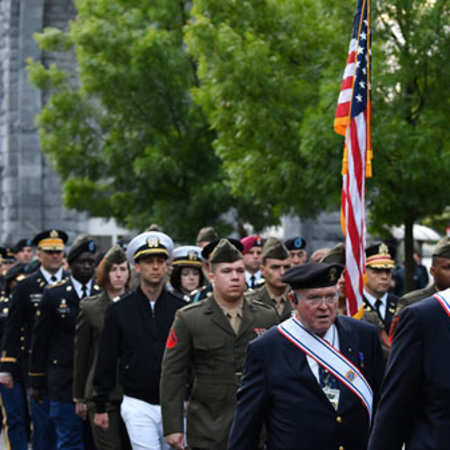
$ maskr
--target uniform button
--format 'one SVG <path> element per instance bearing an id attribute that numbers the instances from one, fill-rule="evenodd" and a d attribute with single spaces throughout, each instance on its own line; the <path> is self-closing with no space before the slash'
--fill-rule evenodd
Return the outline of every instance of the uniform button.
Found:
<path id="1" fill-rule="evenodd" d="M 338 423 L 342 423 L 343 419 L 341 418 L 343 417 L 337 416 L 336 420 Z"/>
<path id="2" fill-rule="evenodd" d="M 22 335 L 20 338 L 21 341 L 24 341 L 25 339 L 24 335 L 23 337 Z"/>
<path id="3" fill-rule="evenodd" d="M 59 362 L 56 360 L 57 359 L 53 360 L 53 364 L 57 364 Z M 343 450 L 343 449 L 342 448 L 342 450 Z"/>
<path id="4" fill-rule="evenodd" d="M 345 450 L 344 446 L 339 446 L 339 450 Z"/>
<path id="5" fill-rule="evenodd" d="M 24 351 L 25 349 L 24 345 L 23 347 L 22 345 L 21 350 Z"/>

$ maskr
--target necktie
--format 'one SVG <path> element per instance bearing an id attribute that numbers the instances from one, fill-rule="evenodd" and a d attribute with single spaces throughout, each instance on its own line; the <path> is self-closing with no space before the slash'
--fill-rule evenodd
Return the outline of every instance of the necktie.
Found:
<path id="1" fill-rule="evenodd" d="M 226 315 L 230 322 L 230 324 L 235 334 L 238 334 L 240 325 L 240 320 L 237 311 L 232 311 L 234 312 L 227 312 L 227 314 Z"/>
<path id="2" fill-rule="evenodd" d="M 82 285 L 82 294 L 81 298 L 83 299 L 83 298 L 87 297 L 87 285 Z"/>
<path id="3" fill-rule="evenodd" d="M 382 318 L 381 311 L 382 302 L 381 299 L 377 299 L 375 303 L 375 308 L 377 312 L 380 317 L 381 318 Z"/>
<path id="4" fill-rule="evenodd" d="M 253 274 L 250 279 L 251 281 L 251 285 L 249 286 L 253 289 L 255 289 L 256 285 L 256 278 Z"/>

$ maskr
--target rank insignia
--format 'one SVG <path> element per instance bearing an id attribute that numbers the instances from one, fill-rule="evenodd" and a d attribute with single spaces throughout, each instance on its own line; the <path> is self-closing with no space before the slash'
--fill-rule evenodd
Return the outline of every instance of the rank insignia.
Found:
<path id="1" fill-rule="evenodd" d="M 178 340 L 174 330 L 172 326 L 170 333 L 166 343 L 166 348 L 170 349 L 176 347 Z"/>
<path id="2" fill-rule="evenodd" d="M 147 245 L 151 248 L 157 248 L 159 245 L 159 239 L 155 237 L 149 237 L 147 241 Z"/>
<path id="3" fill-rule="evenodd" d="M 329 272 L 329 277 L 330 281 L 333 281 L 337 279 L 337 269 L 334 267 L 332 267 Z"/>

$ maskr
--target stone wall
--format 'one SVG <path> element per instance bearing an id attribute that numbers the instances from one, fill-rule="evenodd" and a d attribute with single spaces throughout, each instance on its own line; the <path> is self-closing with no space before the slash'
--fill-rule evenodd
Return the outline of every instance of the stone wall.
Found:
<path id="1" fill-rule="evenodd" d="M 69 21 L 77 15 L 72 0 L 0 0 L 0 180 L 1 210 L 0 243 L 13 243 L 23 237 L 29 237 L 46 228 L 57 228 L 64 229 L 73 235 L 82 230 L 85 224 L 85 215 L 66 210 L 62 205 L 62 191 L 59 179 L 42 154 L 39 138 L 35 125 L 35 118 L 42 108 L 43 100 L 41 92 L 28 82 L 26 66 L 26 61 L 29 57 L 47 64 L 54 62 L 72 66 L 75 62 L 73 56 L 54 54 L 42 55 L 32 36 L 49 26 L 66 29 Z"/>

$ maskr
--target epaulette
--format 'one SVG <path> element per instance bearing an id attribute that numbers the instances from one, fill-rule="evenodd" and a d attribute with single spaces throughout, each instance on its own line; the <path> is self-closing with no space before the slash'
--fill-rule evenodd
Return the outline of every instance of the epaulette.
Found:
<path id="1" fill-rule="evenodd" d="M 133 294 L 133 291 L 129 291 L 113 298 L 112 301 L 114 303 L 116 303 L 125 299 L 129 297 Z"/>
<path id="2" fill-rule="evenodd" d="M 184 301 L 188 303 L 189 301 L 190 303 L 191 299 L 189 295 L 184 295 L 183 298 Z"/>
<path id="3" fill-rule="evenodd" d="M 189 304 L 182 308 L 183 311 L 187 311 L 194 308 L 200 307 L 200 306 L 204 305 L 204 301 L 200 301 L 198 302 Z"/>
<path id="4" fill-rule="evenodd" d="M 203 286 L 199 288 L 192 291 L 187 295 L 191 298 L 198 294 L 202 293 L 207 287 L 208 286 Z"/>
<path id="5" fill-rule="evenodd" d="M 68 279 L 62 279 L 60 282 L 49 285 L 46 286 L 47 289 L 52 289 L 56 287 L 62 286 L 68 282 Z"/>
<path id="6" fill-rule="evenodd" d="M 263 286 L 264 284 L 265 286 L 266 280 L 264 278 L 260 278 L 260 279 L 256 281 L 256 284 L 258 288 Z"/>
<path id="7" fill-rule="evenodd" d="M 261 301 L 257 300 L 251 300 L 252 303 L 258 306 L 261 306 L 267 309 L 271 310 L 275 309 L 273 307 Z"/>

